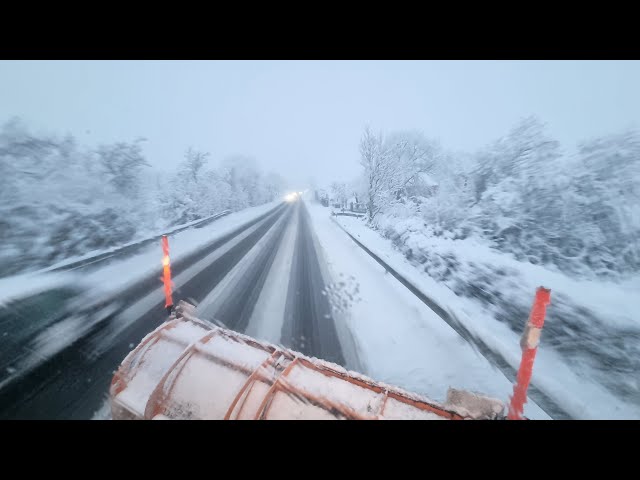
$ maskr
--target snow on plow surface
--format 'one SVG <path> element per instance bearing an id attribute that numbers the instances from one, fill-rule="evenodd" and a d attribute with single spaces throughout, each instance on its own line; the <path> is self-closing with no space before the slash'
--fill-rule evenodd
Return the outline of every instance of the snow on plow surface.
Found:
<path id="1" fill-rule="evenodd" d="M 450 391 L 447 404 L 442 404 L 388 385 L 376 382 L 360 374 L 347 371 L 338 365 L 320 360 L 203 322 L 193 316 L 194 308 L 182 302 L 178 310 L 178 318 L 173 318 L 145 337 L 135 350 L 128 355 L 114 377 L 110 393 L 113 419 L 421 419 L 426 420 L 503 418 L 505 405 L 498 400 L 460 391 Z"/>

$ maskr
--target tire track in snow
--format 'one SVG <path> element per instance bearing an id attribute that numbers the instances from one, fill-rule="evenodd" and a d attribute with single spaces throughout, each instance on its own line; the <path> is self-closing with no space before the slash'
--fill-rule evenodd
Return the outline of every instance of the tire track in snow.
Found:
<path id="1" fill-rule="evenodd" d="M 345 360 L 337 333 L 329 301 L 323 293 L 325 287 L 311 232 L 310 220 L 303 204 L 300 200 L 296 206 L 298 218 L 298 230 L 293 254 L 292 275 L 289 285 L 285 313 L 285 319 L 282 331 L 282 343 L 287 347 L 309 356 L 316 357 L 345 366 Z"/>
<path id="2" fill-rule="evenodd" d="M 270 269 L 268 279 L 263 288 L 257 301 L 245 333 L 250 336 L 276 344 L 281 343 L 281 333 L 285 315 L 287 293 L 291 276 L 294 246 L 299 226 L 298 217 L 292 210 L 292 214 Z"/>
<path id="3" fill-rule="evenodd" d="M 91 332 L 75 341 L 19 379 L 0 391 L 0 418 L 45 419 L 90 419 L 103 404 L 113 374 L 120 363 L 134 346 L 148 333 L 161 324 L 167 318 L 162 293 L 159 287 L 158 279 L 155 275 L 147 280 L 153 292 L 158 293 L 157 301 L 149 303 L 149 310 L 136 318 L 129 317 L 122 329 L 118 327 L 118 334 L 108 348 L 96 355 L 95 346 L 112 337 L 109 326 L 118 318 L 112 317 L 96 326 Z M 217 257 L 211 264 L 194 275 L 181 287 L 174 292 L 174 300 L 189 297 L 201 301 L 215 286 L 288 209 L 282 205 L 256 221 L 263 222 L 221 256 Z M 128 305 L 140 301 L 140 296 L 125 293 Z M 224 247 L 233 237 L 226 236 L 226 243 L 215 242 L 215 247 L 209 246 L 205 251 Z M 203 255 L 202 250 L 193 254 L 188 258 L 195 259 Z M 190 266 L 183 260 L 179 265 L 187 270 Z M 178 265 L 173 270 L 180 275 Z M 140 293 L 141 287 L 132 291 Z M 240 234 L 248 229 L 245 225 Z"/>
<path id="4" fill-rule="evenodd" d="M 218 321 L 230 329 L 244 333 L 255 308 L 259 296 L 264 286 L 283 236 L 288 222 L 291 217 L 291 209 L 289 209 L 252 248 L 243 257 L 216 287 L 203 300 L 198 306 L 199 316 L 205 320 Z"/>

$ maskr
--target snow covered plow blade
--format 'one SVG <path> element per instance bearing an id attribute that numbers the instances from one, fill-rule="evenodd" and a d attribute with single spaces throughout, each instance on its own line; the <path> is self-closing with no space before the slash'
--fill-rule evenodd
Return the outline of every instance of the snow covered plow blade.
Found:
<path id="1" fill-rule="evenodd" d="M 441 405 L 423 397 L 372 380 L 362 375 L 347 371 L 338 365 L 313 358 L 239 334 L 197 319 L 191 306 L 181 302 L 176 315 L 145 337 L 123 362 L 113 378 L 110 393 L 113 419 L 435 419 L 496 418 L 503 410 L 502 402 L 466 392 L 450 390 L 447 405 Z"/>

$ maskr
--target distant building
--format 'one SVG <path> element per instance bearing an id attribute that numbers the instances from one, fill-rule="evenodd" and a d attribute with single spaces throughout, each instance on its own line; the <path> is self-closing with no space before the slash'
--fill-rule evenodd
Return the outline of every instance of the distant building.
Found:
<path id="1" fill-rule="evenodd" d="M 358 202 L 358 198 L 354 196 L 348 199 L 346 203 L 347 203 L 347 209 L 352 212 L 359 213 L 365 213 L 366 211 L 366 207 L 363 202 Z"/>

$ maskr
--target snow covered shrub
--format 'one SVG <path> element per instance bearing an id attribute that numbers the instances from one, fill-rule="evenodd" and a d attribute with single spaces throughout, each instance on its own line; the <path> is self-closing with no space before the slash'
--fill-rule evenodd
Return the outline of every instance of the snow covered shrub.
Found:
<path id="1" fill-rule="evenodd" d="M 474 187 L 474 215 L 470 220 L 483 237 L 490 239 L 498 250 L 512 253 L 520 260 L 552 266 L 561 271 L 575 275 L 614 277 L 639 271 L 640 235 L 640 134 L 632 132 L 601 138 L 582 144 L 573 156 L 563 155 L 557 142 L 547 136 L 541 123 L 533 117 L 523 121 L 506 137 L 497 142 L 478 156 L 477 166 L 472 175 Z"/>
<path id="2" fill-rule="evenodd" d="M 250 158 L 229 158 L 219 169 L 205 170 L 208 154 L 189 149 L 184 160 L 172 178 L 166 180 L 158 175 L 154 181 L 154 173 L 142 153 L 142 139 L 100 146 L 96 149 L 80 148 L 72 136 L 60 137 L 32 133 L 19 119 L 12 119 L 0 129 L 0 169 L 4 176 L 0 196 L 0 275 L 5 276 L 26 270 L 45 267 L 63 259 L 117 246 L 165 228 L 202 218 L 227 209 L 236 210 L 274 200 L 282 193 L 283 180 L 275 174 L 264 175 Z"/>
<path id="3" fill-rule="evenodd" d="M 364 136 L 369 162 L 361 160 L 375 200 L 371 224 L 397 243 L 409 223 L 430 235 L 461 239 L 477 236 L 488 240 L 494 248 L 514 255 L 518 260 L 549 267 L 574 276 L 617 278 L 640 271 L 640 133 L 627 132 L 582 143 L 576 152 L 568 155 L 547 133 L 544 124 L 532 116 L 521 121 L 505 136 L 473 156 L 456 153 L 446 153 L 438 149 L 425 150 L 420 163 L 401 162 L 391 154 L 396 144 L 380 136 Z"/>
<path id="4" fill-rule="evenodd" d="M 83 254 L 95 248 L 105 248 L 131 240 L 139 227 L 144 225 L 144 211 L 132 216 L 130 199 L 136 198 L 136 186 L 141 169 L 146 165 L 138 141 L 102 146 L 95 152 L 80 149 L 71 135 L 64 138 L 33 134 L 16 118 L 5 124 L 0 134 L 0 168 L 4 173 L 4 185 L 0 192 L 0 214 L 2 221 L 0 232 L 0 270 L 5 276 L 30 267 L 41 267 L 70 256 Z"/>

